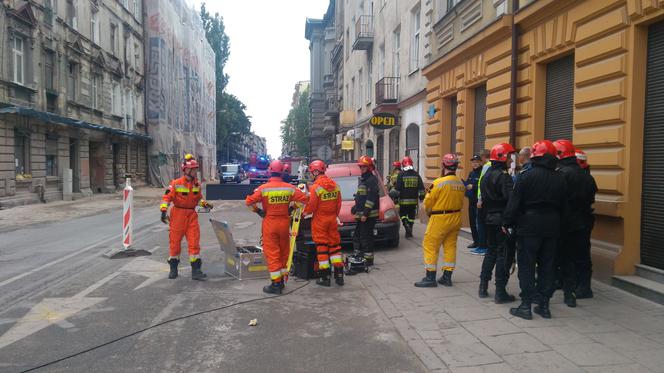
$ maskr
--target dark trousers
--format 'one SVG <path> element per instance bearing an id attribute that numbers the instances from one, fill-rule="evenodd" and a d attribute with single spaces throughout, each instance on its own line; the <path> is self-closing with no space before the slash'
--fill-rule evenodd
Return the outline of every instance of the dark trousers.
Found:
<path id="1" fill-rule="evenodd" d="M 575 291 L 577 284 L 577 278 L 578 272 L 577 263 L 587 262 L 580 257 L 585 256 L 586 248 L 586 240 L 587 230 L 583 229 L 575 232 L 568 232 L 562 235 L 560 240 L 556 259 L 557 267 L 560 272 L 559 277 L 562 283 L 563 291 L 567 293 Z M 590 255 L 588 250 L 588 256 Z"/>
<path id="2" fill-rule="evenodd" d="M 354 232 L 353 241 L 353 245 L 354 251 L 364 253 L 373 253 L 374 249 L 374 237 L 373 232 L 377 219 L 375 218 L 369 218 L 364 222 L 357 220 L 357 226 Z"/>
<path id="3" fill-rule="evenodd" d="M 485 219 L 485 214 L 483 209 L 477 209 L 476 221 L 476 225 L 478 237 L 478 241 L 476 242 L 480 248 L 486 248 L 487 246 L 486 230 Z"/>
<path id="4" fill-rule="evenodd" d="M 400 217 L 404 227 L 413 227 L 416 215 L 417 209 L 417 205 L 400 205 L 399 208 Z"/>
<path id="5" fill-rule="evenodd" d="M 495 267 L 496 288 L 504 288 L 507 284 L 509 277 L 509 273 L 508 266 L 511 267 L 511 259 L 509 265 L 506 260 L 508 247 L 507 237 L 498 225 L 485 225 L 486 229 L 487 245 L 487 251 L 483 259 L 480 277 L 482 281 L 490 281 L 494 267 Z"/>
<path id="6" fill-rule="evenodd" d="M 591 242 L 590 242 L 593 225 L 592 223 L 588 228 L 583 231 L 584 233 L 583 242 L 581 246 L 581 249 L 578 254 L 576 259 L 577 281 L 577 287 L 582 286 L 590 287 L 590 283 L 592 276 Z"/>
<path id="7" fill-rule="evenodd" d="M 517 256 L 519 285 L 521 289 L 521 298 L 528 303 L 532 302 L 538 292 L 544 298 L 548 299 L 552 296 L 554 289 L 555 265 L 555 260 L 558 238 L 554 237 L 524 236 L 518 236 Z M 537 287 L 535 284 L 535 272 L 537 269 Z"/>
<path id="8" fill-rule="evenodd" d="M 469 223 L 470 225 L 473 242 L 473 243 L 477 244 L 479 243 L 479 239 L 477 225 L 477 210 L 476 203 L 471 200 L 469 202 Z"/>

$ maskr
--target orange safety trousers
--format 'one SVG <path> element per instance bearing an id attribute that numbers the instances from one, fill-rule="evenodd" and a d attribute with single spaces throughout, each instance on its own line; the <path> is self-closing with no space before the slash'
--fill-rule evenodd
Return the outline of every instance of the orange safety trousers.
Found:
<path id="1" fill-rule="evenodd" d="M 273 281 L 281 281 L 281 278 L 287 274 L 287 264 L 290 251 L 290 217 L 287 215 L 268 215 L 263 219 L 262 230 L 263 252 L 267 262 L 270 276 Z"/>
<path id="2" fill-rule="evenodd" d="M 171 210 L 170 221 L 169 244 L 169 257 L 180 257 L 182 238 L 186 236 L 188 247 L 188 252 L 190 260 L 199 259 L 200 251 L 200 228 L 198 220 L 198 215 L 194 209 L 180 208 L 174 206 Z"/>
<path id="3" fill-rule="evenodd" d="M 320 214 L 314 214 L 312 221 L 312 238 L 317 247 L 317 257 L 320 269 L 330 269 L 330 261 L 334 267 L 343 267 L 340 242 L 341 243 L 340 235 L 338 231 L 337 218 L 336 214 Z"/>

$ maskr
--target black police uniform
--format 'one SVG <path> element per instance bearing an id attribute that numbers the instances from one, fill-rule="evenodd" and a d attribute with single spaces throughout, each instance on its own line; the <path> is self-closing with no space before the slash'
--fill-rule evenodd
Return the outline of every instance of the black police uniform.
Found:
<path id="1" fill-rule="evenodd" d="M 514 185 L 512 178 L 507 172 L 505 162 L 492 161 L 492 165 L 485 174 L 481 186 L 481 191 L 485 220 L 487 243 L 487 251 L 483 260 L 481 272 L 480 296 L 485 298 L 487 285 L 491 279 L 493 270 L 495 265 L 496 292 L 495 297 L 496 304 L 514 301 L 514 297 L 506 293 L 506 287 L 509 276 L 508 268 L 512 265 L 512 255 L 507 255 L 509 242 L 507 235 L 503 233 L 501 227 L 503 223 L 503 213 L 512 194 Z M 511 258 L 506 261 L 507 257 Z"/>
<path id="2" fill-rule="evenodd" d="M 565 303 L 572 308 L 576 305 L 574 294 L 578 285 L 580 297 L 585 298 L 591 296 L 590 283 L 592 272 L 592 267 L 588 237 L 594 222 L 592 205 L 595 201 L 595 195 L 597 191 L 597 186 L 593 177 L 578 165 L 576 157 L 569 157 L 558 161 L 558 170 L 564 177 L 568 188 L 565 212 L 562 222 L 560 243 L 557 261 L 560 271 L 560 276 L 565 296 Z"/>
<path id="3" fill-rule="evenodd" d="M 406 232 L 406 237 L 412 237 L 412 230 L 417 212 L 418 201 L 423 201 L 425 194 L 425 190 L 424 185 L 420 176 L 416 171 L 411 169 L 411 170 L 404 171 L 398 175 L 394 188 L 399 192 L 399 207 L 400 217 Z"/>
<path id="4" fill-rule="evenodd" d="M 464 181 L 465 186 L 472 185 L 472 189 L 466 191 L 466 196 L 469 200 L 469 221 L 473 242 L 472 247 L 479 247 L 479 235 L 477 229 L 477 218 L 478 214 L 477 205 L 478 200 L 477 195 L 477 189 L 482 169 L 482 166 L 481 166 L 469 172 L 468 179 Z"/>
<path id="5" fill-rule="evenodd" d="M 373 231 L 379 215 L 379 182 L 375 175 L 370 171 L 362 174 L 358 179 L 358 186 L 355 198 L 355 204 L 351 211 L 355 216 L 357 226 L 354 232 L 353 245 L 355 253 L 361 254 L 366 258 L 368 266 L 373 264 L 373 258 L 374 240 Z M 360 221 L 361 216 L 366 216 L 367 218 L 365 222 Z"/>
<path id="6" fill-rule="evenodd" d="M 541 300 L 539 310 L 549 314 L 548 302 L 554 291 L 555 263 L 555 256 L 560 232 L 561 218 L 566 200 L 566 185 L 564 177 L 556 170 L 556 158 L 546 153 L 544 156 L 532 158 L 532 168 L 522 173 L 509 200 L 503 215 L 503 226 L 508 227 L 516 227 L 518 273 L 522 302 L 521 307 L 509 310 L 514 315 L 526 318 L 531 318 L 530 306 L 534 299 L 539 296 Z M 535 273 L 537 267 L 537 287 L 535 283 Z"/>

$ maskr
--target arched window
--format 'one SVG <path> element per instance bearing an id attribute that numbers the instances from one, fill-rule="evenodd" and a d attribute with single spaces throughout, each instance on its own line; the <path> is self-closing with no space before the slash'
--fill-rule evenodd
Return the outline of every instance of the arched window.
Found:
<path id="1" fill-rule="evenodd" d="M 392 169 L 391 164 L 395 161 L 401 160 L 399 149 L 399 136 L 400 128 L 394 128 L 390 130 L 389 139 L 389 167 L 387 168 Z"/>
<path id="2" fill-rule="evenodd" d="M 367 140 L 365 144 L 366 151 L 366 155 L 370 157 L 373 157 L 374 155 L 374 146 L 372 140 Z"/>
<path id="3" fill-rule="evenodd" d="M 406 154 L 412 158 L 416 168 L 419 163 L 419 127 L 416 123 L 412 123 L 407 127 L 406 134 Z"/>

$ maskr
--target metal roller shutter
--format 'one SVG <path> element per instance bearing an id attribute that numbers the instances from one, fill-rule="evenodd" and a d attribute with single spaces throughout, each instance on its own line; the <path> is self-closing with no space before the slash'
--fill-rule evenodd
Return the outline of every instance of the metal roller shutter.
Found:
<path id="1" fill-rule="evenodd" d="M 381 134 L 377 136 L 376 147 L 376 163 L 377 163 L 376 167 L 378 171 L 383 177 L 385 176 L 383 164 L 384 162 L 384 138 L 383 134 Z"/>
<path id="2" fill-rule="evenodd" d="M 664 235 L 664 189 L 660 187 L 664 178 L 664 160 L 661 156 L 661 149 L 664 149 L 664 22 L 649 26 L 646 95 L 646 105 L 644 129 L 643 160 L 643 179 L 641 225 L 641 260 L 643 264 L 664 270 L 664 247 L 661 242 Z"/>
<path id="3" fill-rule="evenodd" d="M 473 143 L 473 153 L 480 153 L 484 149 L 485 143 L 486 117 L 486 100 L 487 96 L 486 85 L 475 88 L 475 117 Z"/>
<path id="4" fill-rule="evenodd" d="M 565 139 L 572 140 L 573 126 L 574 72 L 574 55 L 570 55 L 550 63 L 547 66 L 545 121 L 545 139 L 553 141 L 560 139 Z"/>
<path id="5" fill-rule="evenodd" d="M 457 117 L 457 100 L 456 96 L 450 100 L 451 110 L 450 143 L 450 153 L 456 153 L 456 145 L 457 141 L 456 137 L 457 127 L 456 123 Z"/>

